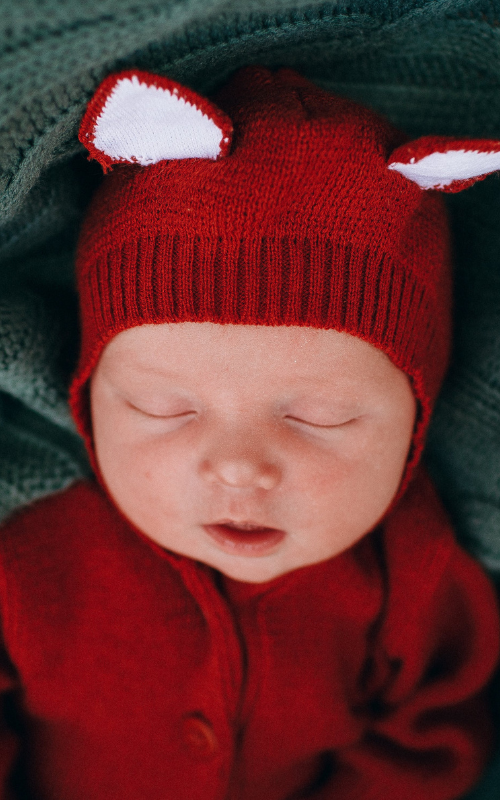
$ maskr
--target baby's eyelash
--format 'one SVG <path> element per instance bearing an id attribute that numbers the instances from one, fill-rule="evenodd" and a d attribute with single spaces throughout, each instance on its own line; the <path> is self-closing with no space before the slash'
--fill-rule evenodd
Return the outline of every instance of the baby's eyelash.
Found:
<path id="1" fill-rule="evenodd" d="M 311 427 L 328 430 L 342 427 L 354 421 L 359 418 L 355 417 L 351 418 L 341 423 L 334 424 L 330 425 L 323 425 L 316 423 L 310 422 L 301 418 L 294 417 L 289 415 L 286 418 L 300 423 Z"/>
<path id="2" fill-rule="evenodd" d="M 158 419 L 173 419 L 178 418 L 192 414 L 195 414 L 196 412 L 192 410 L 182 412 L 175 414 L 155 414 L 147 411 L 129 402 L 128 403 L 129 407 L 141 414 L 148 417 Z"/>
<path id="3" fill-rule="evenodd" d="M 197 412 L 191 411 L 183 412 L 176 414 L 169 414 L 165 415 L 159 414 L 152 414 L 147 412 L 143 412 L 148 416 L 159 419 L 175 419 L 194 414 Z"/>

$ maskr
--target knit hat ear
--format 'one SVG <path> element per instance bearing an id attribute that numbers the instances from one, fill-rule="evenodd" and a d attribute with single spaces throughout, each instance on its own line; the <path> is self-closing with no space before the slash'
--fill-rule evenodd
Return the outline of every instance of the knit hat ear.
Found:
<path id="1" fill-rule="evenodd" d="M 216 106 L 191 90 L 165 77 L 136 70 L 130 70 L 108 76 L 99 87 L 88 106 L 79 131 L 79 139 L 89 152 L 89 159 L 96 159 L 106 172 L 116 163 L 135 163 L 145 166 L 164 160 L 198 158 L 215 160 L 228 154 L 230 148 L 233 127 L 230 119 Z"/>
<path id="2" fill-rule="evenodd" d="M 500 141 L 461 139 L 442 136 L 426 136 L 396 148 L 389 159 L 388 168 L 399 172 L 408 179 L 416 183 L 425 190 L 435 189 L 445 192 L 458 192 L 483 179 L 493 172 L 500 170 Z"/>

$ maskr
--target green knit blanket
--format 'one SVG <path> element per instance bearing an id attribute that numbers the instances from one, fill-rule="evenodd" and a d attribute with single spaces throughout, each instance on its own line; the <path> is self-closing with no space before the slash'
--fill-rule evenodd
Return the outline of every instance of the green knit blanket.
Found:
<path id="1" fill-rule="evenodd" d="M 500 0 L 338 0 L 334 2 L 279 0 L 0 0 L 0 518 L 22 504 L 64 487 L 90 470 L 68 412 L 66 394 L 78 347 L 78 330 L 73 278 L 73 254 L 79 223 L 88 198 L 101 177 L 98 168 L 87 162 L 76 137 L 80 119 L 96 85 L 111 71 L 132 66 L 165 74 L 205 94 L 212 92 L 239 66 L 257 62 L 272 68 L 289 65 L 327 89 L 352 97 L 380 111 L 411 135 L 440 134 L 500 138 Z M 455 348 L 453 361 L 431 428 L 426 457 L 463 542 L 500 584 L 500 177 L 493 176 L 448 201 L 455 235 Z M 500 753 L 469 800 L 497 800 L 500 795 Z"/>

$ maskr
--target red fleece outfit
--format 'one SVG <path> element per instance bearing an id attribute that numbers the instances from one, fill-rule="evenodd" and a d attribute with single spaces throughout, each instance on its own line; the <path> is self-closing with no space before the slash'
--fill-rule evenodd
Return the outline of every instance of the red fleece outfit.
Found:
<path id="1" fill-rule="evenodd" d="M 494 593 L 480 567 L 458 546 L 430 482 L 420 469 L 405 495 L 383 524 L 342 555 L 262 584 L 245 584 L 226 578 L 208 566 L 164 550 L 129 525 L 96 483 L 81 482 L 26 509 L 4 526 L 0 539 L 1 595 L 4 645 L 0 681 L 5 696 L 1 754 L 2 798 L 26 797 L 19 788 L 12 796 L 6 787 L 16 759 L 18 778 L 38 800 L 280 800 L 309 797 L 319 800 L 442 800 L 459 797 L 478 778 L 490 751 L 491 727 L 483 690 L 498 657 L 499 627 Z"/>

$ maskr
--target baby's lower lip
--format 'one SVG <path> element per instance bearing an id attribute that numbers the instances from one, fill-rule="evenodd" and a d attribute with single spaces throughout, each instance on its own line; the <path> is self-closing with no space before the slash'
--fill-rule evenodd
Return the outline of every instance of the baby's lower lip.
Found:
<path id="1" fill-rule="evenodd" d="M 242 530 L 231 527 L 225 524 L 212 524 L 203 526 L 208 535 L 226 552 L 239 555 L 248 556 L 254 556 L 265 555 L 278 545 L 285 538 L 286 532 L 282 530 L 271 528 L 259 528 L 248 530 Z"/>

